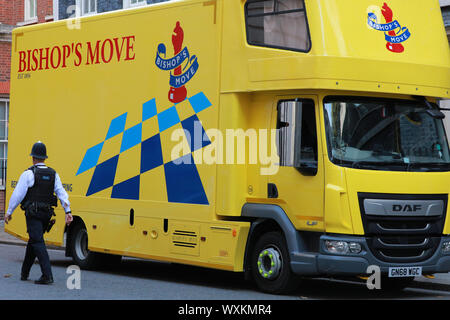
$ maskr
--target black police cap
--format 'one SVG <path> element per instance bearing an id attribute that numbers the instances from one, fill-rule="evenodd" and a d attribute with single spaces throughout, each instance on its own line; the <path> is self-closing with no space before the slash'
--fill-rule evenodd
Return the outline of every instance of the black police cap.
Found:
<path id="1" fill-rule="evenodd" d="M 30 156 L 31 156 L 37 159 L 46 159 L 48 158 L 45 144 L 40 141 L 38 141 L 33 145 Z"/>

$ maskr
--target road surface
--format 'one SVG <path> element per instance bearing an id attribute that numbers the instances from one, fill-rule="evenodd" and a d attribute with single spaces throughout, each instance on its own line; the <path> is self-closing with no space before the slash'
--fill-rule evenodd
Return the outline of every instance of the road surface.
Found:
<path id="1" fill-rule="evenodd" d="M 422 278 L 412 284 L 412 288 L 396 293 L 386 293 L 379 290 L 368 290 L 364 282 L 332 279 L 306 279 L 293 294 L 286 296 L 269 295 L 259 292 L 251 282 L 245 281 L 243 275 L 229 272 L 129 258 L 124 258 L 120 265 L 106 270 L 90 271 L 81 270 L 78 279 L 74 279 L 76 271 L 69 268 L 73 264 L 71 258 L 67 258 L 62 250 L 48 250 L 52 265 L 55 283 L 49 286 L 37 286 L 32 282 L 40 277 L 40 269 L 37 261 L 31 270 L 30 281 L 20 281 L 20 270 L 25 251 L 23 246 L 0 244 L 0 300 L 32 300 L 36 299 L 63 300 L 109 300 L 113 299 L 128 300 L 226 300 L 231 301 L 256 300 L 260 301 L 281 300 L 293 300 L 360 299 L 450 299 L 450 274 L 437 275 L 433 280 Z"/>

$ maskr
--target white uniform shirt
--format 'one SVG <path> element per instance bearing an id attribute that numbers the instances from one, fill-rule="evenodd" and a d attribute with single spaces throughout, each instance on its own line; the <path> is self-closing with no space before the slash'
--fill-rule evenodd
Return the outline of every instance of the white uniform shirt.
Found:
<path id="1" fill-rule="evenodd" d="M 32 170 L 27 170 L 22 173 L 10 199 L 9 204 L 6 215 L 11 215 L 14 211 L 19 205 L 25 197 L 28 191 L 28 189 L 34 185 L 34 175 Z M 56 172 L 55 178 L 54 191 L 60 202 L 66 213 L 67 212 L 71 211 L 70 206 L 69 198 L 67 193 L 63 187 L 60 178 Z M 45 163 L 39 163 L 35 165 L 46 169 Z"/>

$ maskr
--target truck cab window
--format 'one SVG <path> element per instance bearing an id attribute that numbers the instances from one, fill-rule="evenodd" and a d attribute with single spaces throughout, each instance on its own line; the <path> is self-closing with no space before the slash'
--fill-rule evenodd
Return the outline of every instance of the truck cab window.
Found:
<path id="1" fill-rule="evenodd" d="M 303 0 L 249 0 L 246 5 L 247 40 L 249 44 L 256 45 L 307 52 L 310 48 L 310 41 L 305 8 Z"/>
<path id="2" fill-rule="evenodd" d="M 278 116 L 277 120 L 278 138 L 278 154 L 280 158 L 280 166 L 293 166 L 303 174 L 308 175 L 315 175 L 317 172 L 318 157 L 317 152 L 317 138 L 316 123 L 314 103 L 312 100 L 293 100 L 291 101 L 281 101 L 278 106 Z"/>
<path id="3" fill-rule="evenodd" d="M 325 120 L 329 157 L 333 163 L 343 166 L 360 169 L 407 171 L 450 171 L 450 152 L 442 120 L 433 118 L 427 111 L 426 105 L 420 102 L 412 100 L 401 100 L 358 97 L 327 97 L 324 102 Z"/>

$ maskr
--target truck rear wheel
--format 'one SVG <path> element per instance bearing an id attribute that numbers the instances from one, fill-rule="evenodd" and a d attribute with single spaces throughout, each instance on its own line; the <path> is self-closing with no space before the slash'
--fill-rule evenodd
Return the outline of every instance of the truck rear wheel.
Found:
<path id="1" fill-rule="evenodd" d="M 286 243 L 282 233 L 273 231 L 262 235 L 258 240 L 251 254 L 251 270 L 253 278 L 261 291 L 274 294 L 282 294 L 289 293 L 298 287 L 298 277 L 291 272 L 289 255 Z"/>
<path id="2" fill-rule="evenodd" d="M 92 269 L 98 266 L 100 260 L 100 256 L 98 253 L 94 252 L 88 250 L 88 236 L 86 228 L 83 223 L 77 223 L 72 232 L 70 246 L 71 255 L 75 264 L 77 264 L 82 269 Z"/>

